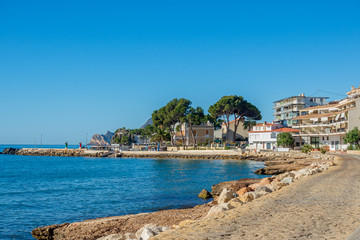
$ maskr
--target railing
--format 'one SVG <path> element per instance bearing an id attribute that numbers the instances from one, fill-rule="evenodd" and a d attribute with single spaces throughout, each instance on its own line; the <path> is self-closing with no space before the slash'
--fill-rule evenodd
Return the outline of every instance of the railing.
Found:
<path id="1" fill-rule="evenodd" d="M 277 103 L 274 104 L 274 107 L 278 107 L 285 106 L 293 104 L 304 104 L 306 103 L 305 100 L 294 100 L 292 101 Z"/>
<path id="2" fill-rule="evenodd" d="M 325 131 L 327 132 L 323 131 L 301 131 L 300 133 L 301 135 L 305 134 L 303 135 L 310 134 L 316 135 L 325 134 L 323 135 L 327 134 L 332 135 L 330 134 L 346 133 L 346 130 L 342 128 L 340 129 L 332 130 L 329 132 Z"/>
<path id="3" fill-rule="evenodd" d="M 334 121 L 320 122 L 314 122 L 302 123 L 304 122 L 296 124 L 296 126 L 304 127 L 319 126 L 331 126 L 341 123 L 339 124 L 346 123 L 347 123 L 348 120 L 344 118 L 341 118 L 343 119 L 337 121 L 333 120 Z"/>

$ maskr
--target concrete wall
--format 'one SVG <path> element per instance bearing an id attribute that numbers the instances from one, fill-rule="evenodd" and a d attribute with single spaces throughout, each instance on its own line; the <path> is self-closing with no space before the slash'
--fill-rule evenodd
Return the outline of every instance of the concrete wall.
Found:
<path id="1" fill-rule="evenodd" d="M 355 101 L 356 107 L 348 111 L 348 131 L 354 129 L 352 128 L 358 127 L 359 130 L 360 128 L 360 98 L 356 98 Z"/>
<path id="2" fill-rule="evenodd" d="M 236 137 L 237 138 L 233 139 L 234 128 L 234 123 L 230 123 L 228 137 L 228 141 L 233 142 L 237 139 L 244 139 L 248 137 L 248 131 L 243 128 L 243 124 L 244 123 L 240 122 L 237 129 L 236 133 Z M 224 139 L 226 136 L 226 127 L 224 126 L 222 127 Z"/>

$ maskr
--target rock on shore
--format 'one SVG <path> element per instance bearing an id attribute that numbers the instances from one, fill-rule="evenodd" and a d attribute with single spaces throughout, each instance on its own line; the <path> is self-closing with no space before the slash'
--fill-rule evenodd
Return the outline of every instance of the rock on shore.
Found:
<path id="1" fill-rule="evenodd" d="M 212 188 L 211 194 L 214 196 L 219 196 L 223 189 L 226 189 L 224 188 L 231 190 L 232 192 L 236 192 L 240 190 L 241 188 L 246 187 L 249 185 L 256 183 L 260 181 L 260 179 L 247 178 L 243 178 L 245 179 L 242 179 L 231 181 L 222 182 L 218 184 L 213 185 Z"/>
<path id="2" fill-rule="evenodd" d="M 209 203 L 210 204 L 199 205 L 193 208 L 165 210 L 156 212 L 122 216 L 102 218 L 71 223 L 66 223 L 36 228 L 32 232 L 33 237 L 40 240 L 61 240 L 65 239 L 78 240 L 94 240 L 114 234 L 119 236 L 123 236 L 126 234 L 132 238 L 136 239 L 136 233 L 147 224 L 150 224 L 169 228 L 175 225 L 183 224 L 181 222 L 185 221 L 196 220 L 206 216 L 213 204 Z"/>
<path id="3" fill-rule="evenodd" d="M 13 155 L 17 154 L 20 149 L 11 148 L 7 148 L 3 150 L 2 154 L 9 154 Z"/>
<path id="4" fill-rule="evenodd" d="M 52 156 L 73 157 L 79 157 L 77 156 L 86 157 L 103 157 L 109 155 L 108 151 L 91 151 L 83 149 L 56 149 L 34 148 L 25 148 L 21 149 L 7 148 L 8 149 L 4 149 L 3 154 L 21 155 L 30 156 Z"/>

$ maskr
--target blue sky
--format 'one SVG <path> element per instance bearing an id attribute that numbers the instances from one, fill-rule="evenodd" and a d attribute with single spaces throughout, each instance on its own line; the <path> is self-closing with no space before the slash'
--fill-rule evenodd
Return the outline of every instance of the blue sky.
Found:
<path id="1" fill-rule="evenodd" d="M 320 90 L 343 95 L 353 85 L 358 86 L 360 82 L 360 4 L 356 1 L 135 1 L 12 1 L 1 0 L 0 7 L 0 144 L 17 143 L 37 143 L 43 133 L 43 143 L 55 144 L 67 141 L 71 143 L 85 142 L 86 134 L 104 133 L 108 130 L 113 131 L 120 127 L 138 128 L 150 117 L 152 112 L 174 98 L 189 98 L 195 106 L 200 106 L 206 109 L 224 95 L 239 94 L 262 110 L 263 120 L 272 121 L 272 103 L 276 100 L 301 93 L 310 95 Z M 316 94 L 337 99 L 341 96 L 320 92 Z"/>

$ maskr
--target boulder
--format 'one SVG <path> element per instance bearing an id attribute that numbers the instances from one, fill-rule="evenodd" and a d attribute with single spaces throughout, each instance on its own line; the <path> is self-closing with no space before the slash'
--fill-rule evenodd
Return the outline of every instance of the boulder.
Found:
<path id="1" fill-rule="evenodd" d="M 273 165 L 263 168 L 259 169 L 254 172 L 255 174 L 264 175 L 276 175 L 280 174 L 294 170 L 298 170 L 302 168 L 303 168 L 304 165 L 302 164 L 295 163 L 291 164 L 285 164 Z"/>
<path id="2" fill-rule="evenodd" d="M 235 208 L 238 207 L 242 206 L 244 203 L 238 198 L 234 198 L 232 199 L 228 202 L 231 206 Z"/>
<path id="3" fill-rule="evenodd" d="M 54 239 L 59 236 L 58 235 L 57 230 L 68 226 L 71 223 L 65 223 L 61 224 L 56 224 L 48 226 L 42 227 L 40 227 L 33 229 L 31 233 L 34 238 L 41 240 L 52 239 Z"/>
<path id="4" fill-rule="evenodd" d="M 212 190 L 211 193 L 213 197 L 218 196 L 220 195 L 221 191 L 225 188 L 226 188 L 233 191 L 231 192 L 236 192 L 240 190 L 242 188 L 255 183 L 259 182 L 259 179 L 247 178 L 243 178 L 245 179 L 236 180 L 232 181 L 222 182 L 218 184 L 212 186 Z"/>
<path id="5" fill-rule="evenodd" d="M 297 172 L 297 173 L 302 175 L 303 176 L 308 176 L 310 173 L 309 169 L 305 168 L 303 169 L 302 169 L 298 171 Z"/>
<path id="6" fill-rule="evenodd" d="M 279 190 L 284 187 L 288 185 L 287 184 L 282 182 L 275 181 L 270 185 L 272 185 L 274 190 L 276 191 Z"/>
<path id="7" fill-rule="evenodd" d="M 260 185 L 259 183 L 255 183 L 251 185 L 249 185 L 249 188 L 253 191 L 255 191 L 256 188 L 261 186 Z"/>
<path id="8" fill-rule="evenodd" d="M 235 193 L 239 196 L 237 197 L 240 197 L 246 193 L 249 192 L 254 191 L 249 187 L 244 187 L 242 188 L 238 191 Z"/>
<path id="9" fill-rule="evenodd" d="M 268 178 L 263 178 L 259 183 L 260 186 L 264 186 L 270 184 L 271 184 L 271 182 L 276 178 L 274 177 L 266 177 Z"/>
<path id="10" fill-rule="evenodd" d="M 198 197 L 204 199 L 208 199 L 212 197 L 211 193 L 209 192 L 205 189 L 204 189 L 199 193 Z"/>
<path id="11" fill-rule="evenodd" d="M 126 238 L 121 234 L 110 234 L 110 235 L 96 239 L 99 240 L 123 240 Z"/>
<path id="12" fill-rule="evenodd" d="M 217 199 L 218 204 L 221 204 L 226 203 L 232 199 L 233 197 L 233 192 L 230 190 L 226 188 L 224 188 L 220 195 Z"/>
<path id="13" fill-rule="evenodd" d="M 136 232 L 136 238 L 137 238 L 141 240 L 147 240 L 153 237 L 161 232 L 166 231 L 169 229 L 166 227 L 157 226 L 154 224 L 147 224 L 144 226 Z"/>
<path id="14" fill-rule="evenodd" d="M 20 151 L 20 149 L 10 148 L 5 148 L 2 153 L 3 154 L 8 154 L 13 155 L 17 154 L 18 151 Z"/>
<path id="15" fill-rule="evenodd" d="M 264 191 L 270 193 L 273 191 L 267 186 L 259 186 L 259 187 L 255 189 L 255 194 L 257 192 Z"/>
<path id="16" fill-rule="evenodd" d="M 234 208 L 228 201 L 227 203 L 225 203 L 213 206 L 209 211 L 207 215 L 207 217 L 218 214 L 227 210 Z"/>
<path id="17" fill-rule="evenodd" d="M 243 202 L 243 203 L 247 203 L 255 199 L 256 197 L 255 193 L 253 192 L 249 192 L 247 193 L 246 193 L 239 198 L 239 200 Z"/>
<path id="18" fill-rule="evenodd" d="M 293 177 L 287 177 L 283 179 L 282 178 L 281 182 L 286 184 L 289 185 L 293 182 Z"/>
<path id="19" fill-rule="evenodd" d="M 298 172 L 300 171 L 292 171 L 294 180 L 297 179 L 299 179 L 303 177 L 304 176 L 300 173 Z"/>

